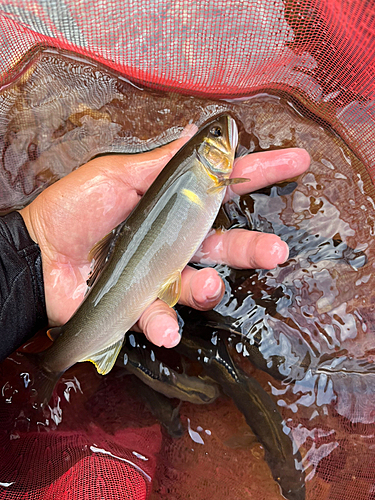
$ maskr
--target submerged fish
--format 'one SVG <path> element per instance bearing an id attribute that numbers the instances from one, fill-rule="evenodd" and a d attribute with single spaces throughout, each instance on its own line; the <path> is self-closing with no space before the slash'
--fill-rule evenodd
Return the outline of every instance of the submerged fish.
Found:
<path id="1" fill-rule="evenodd" d="M 136 339 L 141 338 L 142 346 L 139 344 L 134 347 L 129 346 L 125 343 L 116 362 L 116 366 L 125 367 L 127 371 L 133 374 L 145 384 L 155 391 L 169 398 L 175 398 L 195 404 L 210 404 L 215 401 L 220 394 L 219 386 L 211 379 L 204 377 L 190 376 L 184 373 L 179 373 L 157 359 L 151 347 L 142 335 L 135 335 Z"/>
<path id="2" fill-rule="evenodd" d="M 154 390 L 139 379 L 139 378 L 135 380 L 137 383 L 136 387 L 138 396 L 143 400 L 145 405 L 154 416 L 160 423 L 171 437 L 176 439 L 182 437 L 185 431 L 185 429 L 180 419 L 180 412 L 179 414 L 180 404 L 177 406 L 173 406 L 171 399 L 161 393 Z"/>
<path id="3" fill-rule="evenodd" d="M 185 327 L 181 343 L 174 349 L 193 360 L 197 360 L 202 365 L 209 376 L 221 385 L 223 392 L 232 399 L 235 404 L 245 417 L 246 421 L 265 450 L 265 457 L 274 478 L 280 486 L 284 497 L 290 500 L 305 500 L 305 474 L 300 453 L 276 405 L 269 395 L 256 380 L 248 376 L 237 366 L 233 362 L 224 342 L 219 336 L 214 343 L 191 334 Z"/>
<path id="4" fill-rule="evenodd" d="M 224 197 L 225 187 L 240 180 L 230 179 L 238 137 L 237 125 L 233 118 L 224 113 L 201 128 L 172 159 L 162 171 L 127 219 L 94 247 L 92 254 L 95 260 L 95 266 L 88 283 L 91 287 L 84 300 L 70 320 L 63 326 L 50 330 L 50 336 L 57 339 L 48 349 L 33 356 L 33 361 L 40 369 L 34 376 L 34 388 L 38 391 L 37 401 L 43 403 L 48 402 L 57 381 L 66 370 L 77 362 L 92 361 L 100 374 L 106 374 L 112 369 L 122 345 L 125 334 L 139 318 L 145 309 L 158 297 L 173 307 L 180 298 L 181 272 L 195 253 L 214 222 Z"/>

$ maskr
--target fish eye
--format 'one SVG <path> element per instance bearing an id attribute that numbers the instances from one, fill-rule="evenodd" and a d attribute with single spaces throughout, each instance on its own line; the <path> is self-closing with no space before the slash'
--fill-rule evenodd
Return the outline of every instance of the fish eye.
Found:
<path id="1" fill-rule="evenodd" d="M 211 134 L 215 137 L 222 137 L 222 131 L 220 127 L 218 126 L 213 126 L 210 131 Z"/>

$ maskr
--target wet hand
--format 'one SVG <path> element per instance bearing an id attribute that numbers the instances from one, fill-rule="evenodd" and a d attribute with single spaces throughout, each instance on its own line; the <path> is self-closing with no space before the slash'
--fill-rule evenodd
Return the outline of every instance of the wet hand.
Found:
<path id="1" fill-rule="evenodd" d="M 289 255 L 288 246 L 277 235 L 239 229 L 234 229 L 227 231 L 213 231 L 208 234 L 192 261 L 210 265 L 217 263 L 222 263 L 234 268 L 243 269 L 259 268 L 272 269 L 286 261 Z M 233 185 L 229 188 L 234 194 L 242 195 L 299 175 L 308 169 L 310 162 L 310 157 L 305 149 L 292 148 L 288 149 L 256 153 L 236 159 L 233 170 L 232 177 L 249 178 L 250 182 Z M 179 302 L 199 310 L 208 310 L 214 308 L 220 301 L 224 294 L 224 284 L 216 270 L 209 267 L 197 270 L 187 266 L 182 274 L 182 293 Z M 175 311 L 167 306 L 164 302 L 157 300 L 142 316 L 137 325 L 140 330 L 144 331 L 149 339 L 156 344 L 172 347 L 178 343 L 180 339 Z M 224 201 L 231 199 L 228 192 Z"/>
<path id="2" fill-rule="evenodd" d="M 163 167 L 194 132 L 193 127 L 187 136 L 157 150 L 139 155 L 126 155 L 106 156 L 94 159 L 46 189 L 33 202 L 20 212 L 24 219 L 31 237 L 39 244 L 42 254 L 44 283 L 47 312 L 51 325 L 63 324 L 69 319 L 83 299 L 90 267 L 88 256 L 92 246 L 126 218 Z M 209 263 L 221 262 L 237 268 L 274 268 L 288 258 L 288 246 L 275 235 L 236 229 L 225 232 L 209 234 L 194 259 Z M 232 176 L 250 178 L 250 182 L 231 186 L 236 194 L 244 194 L 276 182 L 299 175 L 308 168 L 310 160 L 306 151 L 299 149 L 288 149 L 253 154 L 236 160 Z M 209 267 L 199 270 L 188 267 L 182 272 L 182 291 L 180 303 L 202 310 L 212 309 L 221 299 L 224 292 L 224 284 L 216 271 Z M 142 330 L 151 341 L 158 345 L 172 347 L 180 341 L 175 311 L 158 299 L 142 315 L 134 329 Z"/>

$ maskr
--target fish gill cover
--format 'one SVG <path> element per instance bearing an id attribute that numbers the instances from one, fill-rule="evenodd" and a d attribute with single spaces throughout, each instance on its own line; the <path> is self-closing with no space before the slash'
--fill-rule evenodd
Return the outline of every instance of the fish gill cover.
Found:
<path id="1" fill-rule="evenodd" d="M 14 356 L 2 364 L 0 496 L 8 499 L 93 498 L 190 498 L 192 489 L 196 498 L 280 498 L 280 491 L 272 476 L 272 462 L 262 428 L 254 434 L 246 405 L 240 406 L 230 374 L 240 373 L 241 391 L 255 379 L 260 400 L 277 406 L 285 431 L 303 458 L 307 499 L 372 499 L 375 491 L 374 454 L 375 387 L 373 367 L 374 299 L 374 223 L 375 131 L 373 6 L 371 2 L 314 0 L 262 2 L 258 0 L 174 1 L 117 1 L 95 2 L 7 0 L 0 4 L 0 64 L 2 86 L 0 96 L 0 208 L 3 213 L 26 204 L 43 188 L 96 155 L 114 152 L 133 153 L 148 150 L 174 139 L 189 120 L 199 124 L 215 114 L 229 109 L 238 119 L 242 151 L 250 152 L 292 146 L 306 147 L 312 158 L 312 167 L 302 178 L 266 189 L 225 205 L 218 217 L 217 225 L 245 227 L 279 234 L 291 249 L 289 262 L 272 271 L 234 272 L 225 266 L 217 267 L 226 281 L 226 297 L 213 314 L 201 315 L 182 310 L 187 338 L 198 331 L 202 337 L 197 349 L 205 349 L 206 336 L 225 361 L 229 355 L 235 371 L 215 374 L 223 395 L 210 405 L 172 404 L 160 398 L 147 405 L 151 395 L 119 367 L 100 382 L 85 366 L 73 368 L 61 384 L 58 403 L 35 420 L 13 386 Z M 183 387 L 198 386 L 190 376 L 213 377 L 198 359 L 189 359 L 189 345 L 167 358 L 140 341 L 146 356 L 159 356 L 163 367 L 163 390 L 168 394 L 172 373 L 187 372 Z M 177 440 L 161 434 L 159 420 L 170 435 L 184 435 Z M 212 348 L 207 357 L 218 355 Z"/>

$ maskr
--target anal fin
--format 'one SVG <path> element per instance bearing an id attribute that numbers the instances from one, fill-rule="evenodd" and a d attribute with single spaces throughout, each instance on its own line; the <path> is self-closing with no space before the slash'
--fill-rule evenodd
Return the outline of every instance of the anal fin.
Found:
<path id="1" fill-rule="evenodd" d="M 90 356 L 89 358 L 82 360 L 82 362 L 87 361 L 92 362 L 95 366 L 99 374 L 104 375 L 110 372 L 113 367 L 115 363 L 122 346 L 123 342 L 123 338 L 117 342 L 106 348 Z"/>

